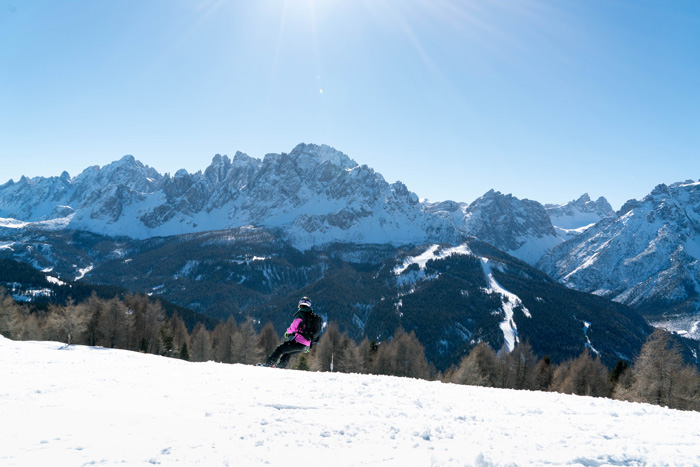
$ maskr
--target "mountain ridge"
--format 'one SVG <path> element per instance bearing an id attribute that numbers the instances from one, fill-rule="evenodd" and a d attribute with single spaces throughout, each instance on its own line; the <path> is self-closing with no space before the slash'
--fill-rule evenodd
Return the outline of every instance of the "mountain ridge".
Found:
<path id="1" fill-rule="evenodd" d="M 165 176 L 129 155 L 103 167 L 90 166 L 74 178 L 64 171 L 59 177 L 22 179 L 18 182 L 11 181 L 0 187 L 0 226 L 15 228 L 31 224 L 36 227 L 85 230 L 106 235 L 141 239 L 255 225 L 270 229 L 278 229 L 298 248 L 307 249 L 315 245 L 333 242 L 411 244 L 438 242 L 458 244 L 465 236 L 473 235 L 482 237 L 496 246 L 533 264 L 549 248 L 559 241 L 542 205 L 534 201 L 522 200 L 492 190 L 470 204 L 452 202 L 424 203 L 400 181 L 391 184 L 367 165 L 361 165 L 343 153 L 328 146 L 300 143 L 288 154 L 268 154 L 259 160 L 237 151 L 233 159 L 217 154 L 205 170 L 191 174 L 183 169 Z"/>

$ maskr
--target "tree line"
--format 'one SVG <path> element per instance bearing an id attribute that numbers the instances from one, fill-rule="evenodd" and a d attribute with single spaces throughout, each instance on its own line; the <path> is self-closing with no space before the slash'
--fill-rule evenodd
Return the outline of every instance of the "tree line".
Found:
<path id="1" fill-rule="evenodd" d="M 458 364 L 441 373 L 426 359 L 424 347 L 413 332 L 398 329 L 392 338 L 380 343 L 366 338 L 359 344 L 340 330 L 336 322 L 329 322 L 320 339 L 309 354 L 301 354 L 292 360 L 291 369 L 389 375 L 488 387 L 547 391 L 650 403 L 677 409 L 700 411 L 700 374 L 696 368 L 685 363 L 680 350 L 669 333 L 659 329 L 650 335 L 633 364 L 621 361 L 610 371 L 596 355 L 586 350 L 575 359 L 555 364 L 546 356 L 539 359 L 528 342 L 520 342 L 512 352 L 496 352 L 483 342 L 476 345 Z M 128 295 L 123 298 L 103 299 L 94 294 L 80 304 L 50 305 L 47 310 L 37 310 L 18 303 L 0 288 L 0 334 L 15 340 L 53 340 L 66 343 L 139 351 L 192 361 L 215 361 L 225 363 L 255 364 L 264 361 L 280 342 L 280 335 L 271 322 L 264 325 L 250 318 L 239 324 L 232 317 L 210 329 L 200 322 L 190 331 L 177 313 L 167 316 L 160 303 L 142 295 Z"/>

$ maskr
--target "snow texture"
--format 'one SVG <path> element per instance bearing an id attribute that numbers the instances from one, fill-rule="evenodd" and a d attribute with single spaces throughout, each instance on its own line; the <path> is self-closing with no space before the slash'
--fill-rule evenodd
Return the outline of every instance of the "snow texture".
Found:
<path id="1" fill-rule="evenodd" d="M 610 466 L 687 466 L 700 464 L 699 414 L 648 405 L 552 393 L 481 388 L 393 377 L 307 372 L 215 363 L 193 363 L 125 351 L 65 345 L 53 342 L 16 342 L 0 337 L 0 414 L 0 466 L 154 465 L 249 466 L 259 465 L 378 466 Z"/>

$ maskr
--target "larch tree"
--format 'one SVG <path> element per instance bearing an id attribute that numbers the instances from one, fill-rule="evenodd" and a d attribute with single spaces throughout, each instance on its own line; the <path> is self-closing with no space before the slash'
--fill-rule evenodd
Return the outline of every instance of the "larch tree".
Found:
<path id="1" fill-rule="evenodd" d="M 452 382 L 460 384 L 489 387 L 499 387 L 501 384 L 501 366 L 497 353 L 486 343 L 482 341 L 473 348 L 467 356 L 463 358 L 454 374 Z"/>

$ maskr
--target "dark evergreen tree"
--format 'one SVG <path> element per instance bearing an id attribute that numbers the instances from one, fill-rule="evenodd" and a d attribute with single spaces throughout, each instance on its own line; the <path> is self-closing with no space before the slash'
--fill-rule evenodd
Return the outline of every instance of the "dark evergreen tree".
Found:
<path id="1" fill-rule="evenodd" d="M 179 353 L 179 358 L 183 360 L 189 361 L 190 357 L 189 356 L 189 352 L 188 347 L 186 342 L 183 342 Z"/>
<path id="2" fill-rule="evenodd" d="M 365 373 L 377 373 L 376 367 L 376 363 L 379 345 L 375 339 L 371 341 L 367 338 L 365 338 L 358 347 L 358 353 L 360 361 L 360 368 L 358 371 Z"/>
<path id="3" fill-rule="evenodd" d="M 102 315 L 106 306 L 105 305 L 104 301 L 97 296 L 96 292 L 93 292 L 89 298 L 80 305 L 83 309 L 83 312 L 86 317 L 86 325 L 85 334 L 86 344 L 90 346 L 96 346 L 103 340 L 103 334 L 100 323 Z"/>
<path id="4" fill-rule="evenodd" d="M 159 336 L 161 344 L 162 354 L 166 356 L 171 356 L 173 352 L 173 344 L 174 340 L 171 328 L 166 324 L 161 326 L 159 332 Z"/>
<path id="5" fill-rule="evenodd" d="M 534 370 L 534 381 L 536 390 L 545 391 L 549 390 L 551 385 L 554 371 L 554 367 L 549 356 L 545 356 L 536 363 Z"/>
<path id="6" fill-rule="evenodd" d="M 308 371 L 310 368 L 308 361 L 307 355 L 303 354 L 298 357 L 296 364 L 294 366 L 295 369 L 304 371 Z"/>

